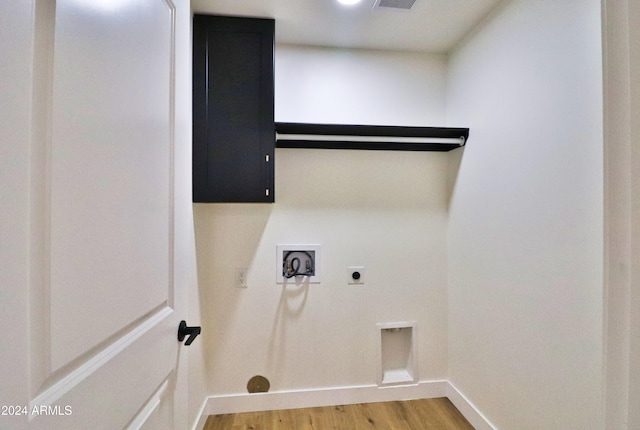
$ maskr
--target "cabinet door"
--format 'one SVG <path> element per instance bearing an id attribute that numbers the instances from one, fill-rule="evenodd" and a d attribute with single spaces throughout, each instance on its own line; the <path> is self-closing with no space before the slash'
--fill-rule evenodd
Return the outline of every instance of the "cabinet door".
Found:
<path id="1" fill-rule="evenodd" d="M 273 202 L 273 155 L 275 143 L 273 89 L 273 69 L 274 21 L 270 19 L 240 18 L 203 15 L 195 15 L 193 45 L 193 202 Z"/>

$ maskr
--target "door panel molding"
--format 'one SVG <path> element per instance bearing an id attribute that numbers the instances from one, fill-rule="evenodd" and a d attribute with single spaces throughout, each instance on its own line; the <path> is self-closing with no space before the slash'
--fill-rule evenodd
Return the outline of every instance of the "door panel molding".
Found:
<path id="1" fill-rule="evenodd" d="M 150 324 L 147 332 L 118 353 L 111 356 L 109 360 L 94 369 L 92 373 L 83 374 L 83 379 L 65 393 L 52 403 L 50 407 L 63 409 L 69 405 L 72 413 L 66 416 L 30 415 L 30 420 L 32 430 L 66 430 L 74 428 L 103 428 L 108 429 L 125 428 L 147 403 L 165 379 L 175 380 L 169 376 L 174 372 L 179 352 L 176 336 L 177 328 L 170 323 L 175 319 L 172 313 L 160 321 Z M 164 359 L 139 362 L 139 357 L 164 357 Z M 40 408 L 48 406 L 32 402 L 33 406 Z M 168 386 L 173 390 L 172 383 Z"/>
<path id="2" fill-rule="evenodd" d="M 125 430 L 137 430 L 142 428 L 146 424 L 155 413 L 157 413 L 164 397 L 169 392 L 170 380 L 173 375 L 173 372 L 161 383 L 157 390 L 152 394 L 147 402 L 125 428 Z"/>
<path id="3" fill-rule="evenodd" d="M 58 370 L 163 302 L 171 300 L 173 227 L 164 230 L 173 218 L 172 161 L 173 153 L 172 109 L 173 99 L 173 11 L 164 0 L 152 2 L 122 2 L 118 11 L 96 11 L 93 5 L 79 6 L 76 0 L 58 0 L 56 5 L 53 76 L 53 107 L 51 115 L 50 176 L 49 199 L 50 203 L 49 238 L 49 356 L 51 371 Z M 79 321 L 85 331 L 74 330 Z M 143 212 L 146 218 L 136 217 Z"/>
<path id="4" fill-rule="evenodd" d="M 30 143 L 29 178 L 29 291 L 28 299 L 29 319 L 30 368 L 29 391 L 31 398 L 43 387 L 51 371 L 50 367 L 49 306 L 50 258 L 50 238 L 51 204 L 50 199 L 51 177 L 51 167 L 50 158 L 52 141 L 51 132 L 51 117 L 53 109 L 53 61 L 55 25 L 56 1 L 39 0 L 34 2 L 34 57 L 39 61 L 33 61 L 32 126 L 32 138 Z"/>
<path id="5" fill-rule="evenodd" d="M 145 9 L 144 16 L 128 16 L 128 20 L 137 20 L 136 25 L 151 29 L 148 36 L 123 56 L 140 52 L 144 61 L 159 65 L 148 85 L 139 76 L 130 79 L 125 75 L 118 80 L 143 83 L 144 96 L 152 93 L 161 103 L 144 104 L 156 114 L 157 126 L 144 124 L 142 118 L 135 118 L 131 131 L 123 131 L 132 141 L 165 146 L 156 175 L 162 180 L 163 197 L 150 196 L 147 204 L 161 204 L 159 225 L 164 230 L 160 255 L 164 262 L 158 268 L 163 274 L 155 276 L 163 282 L 155 284 L 148 300 L 145 286 L 138 286 L 137 291 L 122 290 L 131 296 L 123 299 L 129 309 L 121 315 L 116 308 L 105 309 L 98 315 L 73 315 L 74 319 L 94 322 L 102 327 L 100 334 L 83 333 L 86 328 L 81 325 L 73 329 L 86 340 L 79 347 L 69 348 L 68 341 L 74 337 L 56 337 L 56 332 L 62 331 L 56 324 L 53 312 L 63 313 L 65 300 L 74 300 L 73 295 L 56 293 L 52 270 L 52 259 L 67 251 L 60 239 L 51 239 L 58 222 L 69 222 L 63 217 L 56 217 L 53 196 L 57 191 L 69 192 L 69 181 L 56 182 L 55 173 L 66 173 L 67 164 L 55 165 L 59 144 L 68 145 L 63 151 L 74 150 L 80 141 L 61 140 L 57 112 L 66 107 L 68 100 L 55 101 L 65 92 L 56 91 L 56 43 L 60 29 L 59 12 L 76 0 L 35 0 L 33 123 L 30 153 L 29 192 L 30 206 L 29 227 L 29 326 L 24 328 L 30 344 L 29 363 L 29 408 L 55 405 L 78 392 L 85 392 L 88 386 L 96 386 L 91 380 L 102 370 L 115 374 L 114 363 L 122 360 L 122 355 L 131 356 L 131 349 L 140 350 L 136 344 L 143 343 L 146 337 L 168 336 L 167 326 L 173 326 L 175 295 L 174 277 L 175 127 L 176 8 L 172 0 L 155 0 L 151 7 L 133 8 L 133 12 Z M 147 44 L 160 54 L 151 61 L 144 57 Z M 174 335 L 170 341 L 163 341 L 163 351 L 176 349 Z M 144 211 L 147 201 L 142 201 L 132 210 L 132 214 Z M 37 425 L 41 417 L 31 415 L 28 419 Z M 130 185 L 135 173 L 128 173 L 126 187 Z M 152 182 L 144 171 L 140 178 L 148 183 Z M 82 194 L 88 185 L 79 182 Z M 127 31 L 136 32 L 138 27 L 128 26 Z M 140 135 L 138 131 L 143 127 L 149 133 Z M 94 288 L 86 297 L 100 293 Z M 125 114 L 114 110 L 115 115 L 124 118 Z M 63 307 L 52 308 L 56 301 Z M 67 125 L 74 122 L 63 118 Z M 104 184 L 115 188 L 119 184 Z M 58 352 L 58 359 L 54 355 L 54 347 Z M 79 85 L 80 90 L 92 91 Z M 57 208 L 65 208 L 59 201 Z M 66 232 L 74 230 L 67 227 Z"/>
<path id="6" fill-rule="evenodd" d="M 111 343 L 89 359 L 83 359 L 81 364 L 75 366 L 67 373 L 63 375 L 53 384 L 39 393 L 36 397 L 32 399 L 29 405 L 29 409 L 36 407 L 53 405 L 71 390 L 81 383 L 88 377 L 146 334 L 153 328 L 173 313 L 173 309 L 167 306 L 165 306 L 152 314 L 139 323 L 127 329 L 125 334 L 117 336 L 116 340 Z"/>

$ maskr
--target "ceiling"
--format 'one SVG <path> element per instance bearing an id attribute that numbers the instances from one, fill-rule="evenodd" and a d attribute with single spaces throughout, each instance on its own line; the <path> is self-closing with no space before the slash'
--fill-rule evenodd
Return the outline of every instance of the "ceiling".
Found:
<path id="1" fill-rule="evenodd" d="M 344 6 L 333 0 L 191 0 L 194 13 L 276 18 L 276 43 L 282 43 L 323 46 L 445 53 L 451 49 L 503 0 L 417 0 L 410 10 L 374 7 L 376 0 L 362 0 L 358 5 Z"/>

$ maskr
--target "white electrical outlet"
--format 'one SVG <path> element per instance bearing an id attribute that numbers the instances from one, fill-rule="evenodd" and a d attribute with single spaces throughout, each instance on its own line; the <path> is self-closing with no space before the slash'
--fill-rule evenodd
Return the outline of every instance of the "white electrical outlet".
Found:
<path id="1" fill-rule="evenodd" d="M 364 272 L 364 266 L 348 266 L 347 269 L 348 284 L 355 285 L 360 285 L 364 284 L 365 279 Z"/>
<path id="2" fill-rule="evenodd" d="M 239 288 L 247 288 L 248 286 L 248 268 L 237 268 L 236 271 L 236 287 Z"/>

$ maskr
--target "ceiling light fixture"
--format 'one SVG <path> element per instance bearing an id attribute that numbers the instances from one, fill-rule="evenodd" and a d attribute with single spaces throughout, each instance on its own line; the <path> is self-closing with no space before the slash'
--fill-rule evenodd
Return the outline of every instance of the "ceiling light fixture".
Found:
<path id="1" fill-rule="evenodd" d="M 351 6 L 356 4 L 360 2 L 362 0 L 338 0 L 339 3 L 346 6 Z"/>

